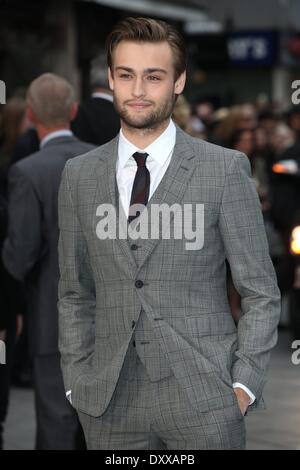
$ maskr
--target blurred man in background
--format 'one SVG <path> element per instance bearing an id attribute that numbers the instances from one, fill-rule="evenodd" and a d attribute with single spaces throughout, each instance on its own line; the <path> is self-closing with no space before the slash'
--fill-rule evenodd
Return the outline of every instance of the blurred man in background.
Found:
<path id="1" fill-rule="evenodd" d="M 30 348 L 33 359 L 37 425 L 36 449 L 75 449 L 82 446 L 81 429 L 75 413 L 65 397 L 60 366 L 58 347 L 57 289 L 59 276 L 57 247 L 58 239 L 57 202 L 59 185 L 62 171 L 68 159 L 92 149 L 91 145 L 81 142 L 74 137 L 70 129 L 70 122 L 75 116 L 77 110 L 71 85 L 65 79 L 53 74 L 43 74 L 31 83 L 27 94 L 28 112 L 29 119 L 34 124 L 40 140 L 40 150 L 12 166 L 9 173 L 9 186 L 8 231 L 3 250 L 3 260 L 7 269 L 15 279 L 24 280 L 28 299 Z"/>
<path id="2" fill-rule="evenodd" d="M 77 115 L 72 124 L 72 130 L 77 137 L 82 140 L 97 145 L 101 145 L 106 143 L 116 136 L 120 128 L 120 121 L 113 105 L 113 96 L 109 88 L 107 74 L 106 56 L 102 55 L 93 60 L 90 75 L 90 81 L 92 92 L 91 96 L 79 106 Z"/>

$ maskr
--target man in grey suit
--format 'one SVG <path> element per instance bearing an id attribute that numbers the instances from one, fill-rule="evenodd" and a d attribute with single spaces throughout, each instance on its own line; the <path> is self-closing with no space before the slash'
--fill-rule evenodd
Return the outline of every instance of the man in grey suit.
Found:
<path id="1" fill-rule="evenodd" d="M 280 307 L 280 297 L 268 248 L 259 201 L 250 173 L 249 161 L 245 155 L 192 138 L 176 127 L 170 118 L 177 97 L 184 89 L 186 74 L 186 58 L 184 45 L 178 32 L 166 23 L 147 18 L 128 18 L 121 21 L 109 35 L 107 44 L 110 86 L 114 94 L 114 102 L 121 119 L 121 132 L 114 140 L 67 163 L 63 173 L 59 196 L 60 239 L 59 332 L 65 390 L 81 421 L 89 449 L 241 449 L 245 447 L 244 413 L 248 410 L 263 406 L 262 393 L 271 351 L 276 342 Z M 236 328 L 229 308 L 226 286 L 226 258 L 230 264 L 234 283 L 241 297 L 243 315 Z"/>
<path id="2" fill-rule="evenodd" d="M 57 293 L 59 277 L 58 256 L 58 191 L 62 172 L 67 160 L 92 149 L 92 145 L 81 142 L 73 136 L 70 130 L 70 122 L 77 112 L 71 85 L 64 79 L 53 74 L 43 74 L 31 83 L 27 96 L 29 116 L 36 128 L 40 141 L 40 150 L 12 166 L 9 175 L 9 221 L 7 238 L 4 243 L 3 258 L 6 267 L 14 278 L 25 281 L 29 318 L 29 338 L 31 354 L 33 358 L 37 425 L 37 435 L 36 448 L 40 450 L 67 449 L 74 449 L 80 446 L 80 425 L 76 414 L 66 399 L 63 384 L 58 347 L 58 326 Z"/>

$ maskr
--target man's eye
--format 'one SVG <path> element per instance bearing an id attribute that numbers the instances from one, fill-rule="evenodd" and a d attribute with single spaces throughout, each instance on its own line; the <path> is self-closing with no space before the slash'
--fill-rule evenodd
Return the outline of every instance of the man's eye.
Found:
<path id="1" fill-rule="evenodd" d="M 148 76 L 148 79 L 151 81 L 158 81 L 161 79 L 159 77 L 155 76 Z"/>
<path id="2" fill-rule="evenodd" d="M 121 73 L 120 78 L 125 79 L 130 79 L 131 78 L 130 74 L 122 74 Z"/>

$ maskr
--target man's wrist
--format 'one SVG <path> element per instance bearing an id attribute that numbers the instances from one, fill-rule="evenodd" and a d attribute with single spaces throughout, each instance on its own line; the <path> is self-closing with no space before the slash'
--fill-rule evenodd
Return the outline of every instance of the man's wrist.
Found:
<path id="1" fill-rule="evenodd" d="M 253 404 L 256 399 L 255 395 L 252 392 L 249 388 L 242 384 L 238 382 L 234 382 L 233 385 L 233 387 L 234 389 L 239 388 L 243 390 L 248 395 L 249 399 L 249 406 Z"/>

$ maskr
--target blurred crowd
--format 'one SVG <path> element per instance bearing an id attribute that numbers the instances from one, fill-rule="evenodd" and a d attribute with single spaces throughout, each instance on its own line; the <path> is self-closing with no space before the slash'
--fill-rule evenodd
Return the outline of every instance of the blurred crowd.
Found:
<path id="1" fill-rule="evenodd" d="M 181 94 L 174 111 L 174 119 L 185 131 L 194 136 L 207 140 L 212 143 L 243 152 L 248 156 L 252 169 L 252 174 L 257 186 L 259 193 L 270 194 L 272 182 L 272 168 L 275 162 L 285 159 L 295 158 L 299 162 L 300 128 L 300 108 L 295 106 L 285 111 L 278 111 L 278 104 L 269 103 L 259 104 L 247 103 L 226 108 L 215 109 L 211 102 L 204 100 L 192 105 Z"/>
<path id="2" fill-rule="evenodd" d="M 48 312 L 45 304 L 57 301 L 58 267 L 57 256 L 58 226 L 56 210 L 59 179 L 66 160 L 110 140 L 118 133 L 119 121 L 113 107 L 113 98 L 107 86 L 105 65 L 101 57 L 93 63 L 91 74 L 91 95 L 77 107 L 70 85 L 53 74 L 46 74 L 31 85 L 29 90 L 18 90 L 0 109 L 0 248 L 3 254 L 0 264 L 0 339 L 5 340 L 7 351 L 7 366 L 0 365 L 0 444 L 2 448 L 2 428 L 7 412 L 10 382 L 18 386 L 34 386 L 36 398 L 37 430 L 36 448 L 76 448 L 84 446 L 78 435 L 77 423 L 64 396 L 59 364 L 57 341 L 57 315 L 49 310 L 50 319 L 34 317 L 37 323 L 32 327 L 32 310 Z M 248 103 L 216 109 L 213 103 L 205 98 L 191 104 L 182 94 L 176 102 L 173 118 L 177 125 L 192 136 L 245 153 L 250 160 L 253 176 L 261 202 L 271 255 L 276 269 L 279 285 L 283 293 L 292 283 L 286 271 L 288 245 L 290 232 L 297 222 L 299 202 L 298 167 L 300 160 L 300 107 L 283 110 L 275 103 Z M 58 410 L 59 418 L 66 416 L 66 423 L 61 425 L 64 437 L 50 435 L 55 425 L 45 430 L 49 422 L 49 410 L 53 410 L 53 420 L 55 415 L 53 400 Z M 233 316 L 238 320 L 239 308 L 239 297 L 230 279 L 230 271 L 228 267 L 228 290 Z M 37 347 L 39 337 L 53 330 L 53 347 Z M 42 303 L 40 298 L 43 288 L 39 284 L 42 277 L 48 286 Z M 29 237 L 30 232 L 35 233 L 39 243 Z M 67 434 L 72 441 L 66 443 Z"/>
<path id="3" fill-rule="evenodd" d="M 183 96 L 179 97 L 174 112 L 174 120 L 187 132 L 193 136 L 207 140 L 212 143 L 236 150 L 246 154 L 251 164 L 252 174 L 261 203 L 267 237 L 269 244 L 270 254 L 276 271 L 278 282 L 282 295 L 290 296 L 289 319 L 292 334 L 295 338 L 299 337 L 299 315 L 300 301 L 298 293 L 300 274 L 298 258 L 300 245 L 298 238 L 295 242 L 296 251 L 291 253 L 291 241 L 294 228 L 300 225 L 300 106 L 292 106 L 286 109 L 275 103 L 258 100 L 256 103 L 245 103 L 225 108 L 215 108 L 211 101 L 203 99 L 191 105 Z M 228 292 L 233 316 L 237 322 L 240 314 L 240 300 L 231 280 L 230 271 L 228 266 Z"/>

